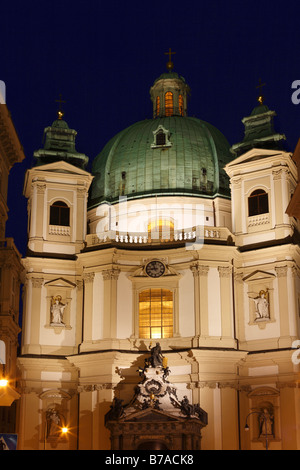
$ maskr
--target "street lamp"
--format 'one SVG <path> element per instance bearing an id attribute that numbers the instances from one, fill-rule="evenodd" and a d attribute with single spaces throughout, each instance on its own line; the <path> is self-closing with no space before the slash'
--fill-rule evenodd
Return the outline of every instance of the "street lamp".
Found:
<path id="1" fill-rule="evenodd" d="M 267 418 L 264 412 L 254 411 L 252 412 L 251 412 L 247 415 L 246 420 L 245 428 L 244 428 L 246 432 L 250 429 L 247 422 L 249 416 L 253 414 L 258 414 L 264 419 L 265 429 L 265 434 L 266 450 L 268 450 L 268 441 L 267 424 Z"/>

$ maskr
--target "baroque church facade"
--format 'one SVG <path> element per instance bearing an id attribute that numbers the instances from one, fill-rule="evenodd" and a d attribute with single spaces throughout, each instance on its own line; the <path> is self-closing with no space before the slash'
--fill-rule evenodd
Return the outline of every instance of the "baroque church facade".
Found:
<path id="1" fill-rule="evenodd" d="M 243 449 L 300 449 L 300 381 L 297 349 L 300 329 L 299 306 L 300 293 L 298 219 L 287 210 L 298 181 L 297 166 L 292 154 L 284 149 L 284 136 L 276 132 L 273 123 L 275 114 L 261 100 L 249 116 L 243 119 L 245 133 L 241 141 L 231 147 L 221 132 L 212 125 L 187 114 L 188 84 L 168 63 L 168 71 L 156 79 L 150 91 L 154 118 L 135 123 L 112 138 L 94 160 L 91 173 L 87 169 L 88 157 L 76 151 L 76 131 L 69 128 L 62 113 L 45 131 L 44 147 L 34 153 L 35 163 L 25 175 L 24 194 L 28 201 L 28 254 L 22 261 L 24 269 L 23 317 L 21 353 L 18 358 L 19 392 L 18 445 L 20 449 L 197 449 L 212 450 Z M 156 347 L 161 350 L 159 363 L 148 362 Z M 62 436 L 57 431 L 59 426 L 67 426 L 68 432 Z"/>

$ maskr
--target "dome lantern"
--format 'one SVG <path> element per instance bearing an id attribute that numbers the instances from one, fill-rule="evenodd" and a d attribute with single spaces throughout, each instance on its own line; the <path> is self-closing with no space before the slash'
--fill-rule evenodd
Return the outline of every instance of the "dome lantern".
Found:
<path id="1" fill-rule="evenodd" d="M 190 90 L 188 85 L 186 84 L 185 79 L 173 71 L 174 65 L 171 59 L 171 55 L 176 53 L 169 50 L 168 54 L 169 56 L 169 60 L 166 65 L 168 72 L 161 75 L 155 81 L 150 90 L 151 99 L 153 104 L 153 117 L 155 118 L 159 117 L 182 116 L 187 116 L 187 100 Z"/>

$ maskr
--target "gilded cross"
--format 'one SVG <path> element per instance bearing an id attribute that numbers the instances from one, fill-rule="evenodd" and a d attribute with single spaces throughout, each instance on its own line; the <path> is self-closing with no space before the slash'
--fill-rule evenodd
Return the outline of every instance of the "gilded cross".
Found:
<path id="1" fill-rule="evenodd" d="M 176 54 L 176 52 L 172 52 L 170 47 L 169 50 L 169 51 L 165 53 L 164 54 L 169 56 L 169 60 L 167 64 L 167 68 L 170 70 L 174 69 L 173 68 L 172 57 L 173 54 Z"/>
<path id="2" fill-rule="evenodd" d="M 66 101 L 62 100 L 62 96 L 63 95 L 59 94 L 59 99 L 54 101 L 59 103 L 58 118 L 58 119 L 62 119 L 64 113 L 63 112 L 62 107 L 62 103 L 66 103 Z"/>
<path id="3" fill-rule="evenodd" d="M 262 90 L 263 86 L 267 85 L 264 82 L 263 84 L 260 77 L 259 79 L 259 85 L 255 87 L 258 89 L 260 89 L 260 91 L 259 95 L 258 100 L 260 103 L 261 104 L 263 104 L 263 99 Z"/>

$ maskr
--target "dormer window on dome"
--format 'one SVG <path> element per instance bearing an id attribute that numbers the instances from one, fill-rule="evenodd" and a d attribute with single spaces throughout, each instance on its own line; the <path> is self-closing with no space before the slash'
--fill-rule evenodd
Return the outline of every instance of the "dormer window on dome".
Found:
<path id="1" fill-rule="evenodd" d="M 170 132 L 161 125 L 159 125 L 155 131 L 153 131 L 154 140 L 152 144 L 151 143 L 151 148 L 165 147 L 169 147 L 173 146 L 169 139 L 170 137 Z"/>

